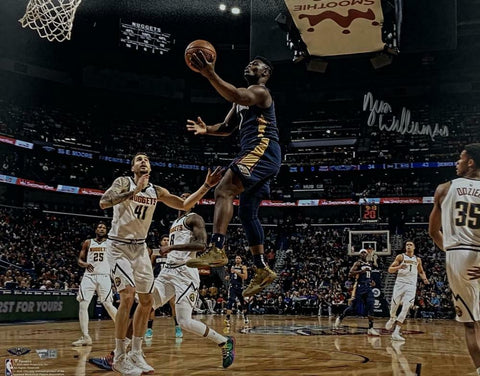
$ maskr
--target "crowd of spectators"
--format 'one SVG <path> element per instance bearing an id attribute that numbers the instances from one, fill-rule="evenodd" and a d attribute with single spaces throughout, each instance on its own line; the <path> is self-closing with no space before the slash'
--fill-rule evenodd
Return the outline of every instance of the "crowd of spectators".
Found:
<path id="1" fill-rule="evenodd" d="M 395 131 L 379 130 L 377 113 L 375 125 L 369 126 L 367 121 L 370 113 L 368 108 L 364 112 L 357 102 L 320 103 L 314 108 L 306 111 L 293 122 L 294 127 L 291 132 L 292 141 L 325 140 L 329 142 L 320 146 L 298 147 L 293 141 L 285 150 L 285 164 L 316 164 L 327 165 L 418 162 L 435 161 L 455 161 L 461 148 L 467 143 L 480 141 L 477 130 L 480 124 L 480 108 L 477 103 L 470 103 L 462 99 L 458 100 L 451 96 L 442 103 L 431 103 L 421 100 L 402 102 L 398 100 L 389 103 L 392 108 L 392 113 L 384 114 L 382 123 L 389 127 L 394 115 L 399 121 L 403 108 L 410 111 L 411 123 L 418 123 L 420 128 L 429 125 L 433 130 L 436 125 L 448 128 L 448 136 L 413 135 L 408 133 L 402 134 Z M 351 140 L 353 144 L 334 143 L 334 139 L 341 140 Z"/>
<path id="2" fill-rule="evenodd" d="M 348 277 L 348 272 L 355 259 L 347 255 L 347 230 L 326 226 L 306 225 L 298 226 L 290 220 L 278 225 L 267 227 L 265 237 L 265 250 L 267 262 L 277 271 L 279 278 L 262 293 L 248 300 L 248 312 L 256 314 L 336 315 L 344 309 L 351 295 L 352 282 Z M 38 210 L 19 209 L 0 207 L 0 289 L 77 290 L 84 271 L 77 264 L 78 253 L 84 240 L 92 236 L 97 219 L 48 214 Z M 412 315 L 430 318 L 452 317 L 453 309 L 444 264 L 444 254 L 435 249 L 424 226 L 408 227 L 402 239 L 414 239 L 416 246 L 416 254 L 422 258 L 426 272 L 430 280 L 430 285 L 418 284 L 417 299 Z M 224 311 L 228 293 L 228 284 L 221 276 L 228 272 L 230 264 L 223 273 L 213 273 L 209 276 L 202 276 L 202 301 L 197 308 L 203 312 L 218 313 Z M 230 226 L 226 250 L 232 263 L 236 255 L 240 255 L 248 267 L 249 275 L 253 275 L 251 258 L 243 231 L 240 226 Z M 157 246 L 160 236 L 168 225 L 163 223 L 151 229 L 148 242 L 151 247 Z M 378 268 L 382 284 L 386 279 L 386 270 L 393 257 L 378 257 Z"/>
<path id="3" fill-rule="evenodd" d="M 57 216 L 34 210 L 22 210 L 3 208 L 0 211 L 0 265 L 2 269 L 0 276 L 0 287 L 4 288 L 9 286 L 21 288 L 44 289 L 73 289 L 78 288 L 81 274 L 77 264 L 78 254 L 83 240 L 92 232 L 87 224 L 73 217 Z"/>
<path id="4" fill-rule="evenodd" d="M 377 128 L 366 126 L 366 113 L 355 107 L 354 103 L 333 105 L 320 104 L 301 115 L 301 120 L 292 121 L 288 127 L 289 137 L 284 144 L 284 164 L 323 165 L 340 165 L 403 162 L 455 161 L 461 148 L 465 143 L 479 141 L 478 128 L 480 121 L 480 110 L 476 104 L 459 103 L 453 101 L 446 104 L 433 105 L 412 103 L 408 107 L 419 124 L 447 126 L 449 130 L 448 138 L 438 136 L 434 139 L 427 135 L 399 134 L 395 132 L 381 131 Z M 0 133 L 27 141 L 67 147 L 74 147 L 104 155 L 128 159 L 139 150 L 148 150 L 152 160 L 208 166 L 227 163 L 239 148 L 236 142 L 226 142 L 220 137 L 195 137 L 185 130 L 185 119 L 180 117 L 175 106 L 160 105 L 157 113 L 132 114 L 128 117 L 116 116 L 109 119 L 97 119 L 92 109 L 81 112 L 77 110 L 53 108 L 46 105 L 30 107 L 0 99 Z M 356 138 L 355 144 L 346 146 L 331 144 L 298 148 L 292 141 L 343 139 Z M 65 169 L 69 173 L 75 170 L 78 179 L 96 169 L 89 161 L 75 161 Z M 57 162 L 52 169 L 51 161 L 42 158 L 20 168 L 33 167 L 38 164 L 40 169 L 51 171 L 58 169 Z M 218 117 L 218 104 L 201 107 L 212 117 Z"/>
<path id="5" fill-rule="evenodd" d="M 138 151 L 148 151 L 152 160 L 167 162 L 204 165 L 214 165 L 222 158 L 231 159 L 238 147 L 235 142 L 230 145 L 217 138 L 209 138 L 207 142 L 204 137 L 195 137 L 186 131 L 186 119 L 178 118 L 178 114 L 172 109 L 165 106 L 157 109 L 159 114 L 141 115 L 126 117 L 119 116 L 108 119 L 97 119 L 91 112 L 94 108 L 81 112 L 77 110 L 53 108 L 47 105 L 31 107 L 24 106 L 5 100 L 0 99 L 0 134 L 20 139 L 24 141 L 61 146 L 68 148 L 75 148 L 110 156 L 129 159 Z"/>
<path id="6" fill-rule="evenodd" d="M 382 131 L 365 125 L 365 113 L 350 106 L 333 107 L 328 110 L 320 105 L 306 113 L 304 121 L 292 121 L 290 125 L 290 139 L 284 142 L 284 164 L 271 189 L 273 199 L 324 198 L 343 198 L 361 195 L 380 196 L 430 196 L 436 185 L 452 177 L 453 167 L 397 170 L 383 170 L 375 169 L 358 171 L 340 168 L 334 171 L 316 171 L 315 166 L 404 162 L 455 161 L 461 148 L 465 143 L 478 141 L 477 128 L 480 121 L 480 110 L 476 104 L 457 104 L 453 102 L 447 105 L 411 105 L 410 110 L 418 115 L 419 124 L 437 124 L 449 126 L 449 136 L 432 139 L 426 135 L 413 135 Z M 161 108 L 162 114 L 151 113 L 126 117 L 116 116 L 103 125 L 87 109 L 82 112 L 45 106 L 27 107 L 0 99 L 0 134 L 36 143 L 33 151 L 10 146 L 0 149 L 0 173 L 38 181 L 54 186 L 58 184 L 100 189 L 106 189 L 114 178 L 129 172 L 129 165 L 99 160 L 99 155 L 128 159 L 139 150 L 148 151 L 152 161 L 203 166 L 227 165 L 238 149 L 237 141 L 214 137 L 196 137 L 187 132 L 175 109 Z M 154 167 L 153 176 L 157 181 L 192 187 L 199 174 L 195 170 Z M 293 147 L 292 140 L 322 140 L 353 137 L 357 139 L 356 144 L 345 146 L 336 145 L 302 148 Z M 84 150 L 92 152 L 92 159 L 57 154 L 49 148 L 53 145 Z M 216 107 L 206 106 L 207 113 Z"/>

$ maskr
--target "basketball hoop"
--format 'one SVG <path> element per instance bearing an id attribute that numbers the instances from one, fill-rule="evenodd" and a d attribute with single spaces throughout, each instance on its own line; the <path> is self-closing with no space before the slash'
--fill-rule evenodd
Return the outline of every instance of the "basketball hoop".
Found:
<path id="1" fill-rule="evenodd" d="M 41 38 L 46 38 L 50 41 L 55 41 L 62 42 L 66 40 L 70 40 L 73 23 L 76 11 L 82 0 L 30 0 L 27 6 L 25 14 L 19 21 L 24 28 L 28 26 L 30 28 L 37 31 Z"/>

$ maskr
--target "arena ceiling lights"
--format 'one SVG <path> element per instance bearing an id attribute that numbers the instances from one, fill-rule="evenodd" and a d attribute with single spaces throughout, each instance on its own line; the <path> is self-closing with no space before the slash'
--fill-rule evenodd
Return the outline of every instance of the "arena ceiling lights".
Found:
<path id="1" fill-rule="evenodd" d="M 225 12 L 229 9 L 230 9 L 230 13 L 234 15 L 238 15 L 242 13 L 241 8 L 234 2 L 232 6 L 230 8 L 225 2 L 221 2 L 218 7 L 221 12 Z"/>

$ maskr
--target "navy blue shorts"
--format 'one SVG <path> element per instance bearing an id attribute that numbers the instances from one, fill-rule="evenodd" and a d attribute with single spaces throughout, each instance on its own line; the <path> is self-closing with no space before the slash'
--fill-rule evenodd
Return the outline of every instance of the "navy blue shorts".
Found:
<path id="1" fill-rule="evenodd" d="M 229 167 L 242 181 L 245 192 L 255 191 L 262 192 L 268 196 L 270 180 L 278 174 L 281 164 L 281 149 L 278 142 L 263 138 L 260 142 L 253 150 L 245 151 L 232 161 Z"/>
<path id="2" fill-rule="evenodd" d="M 227 309 L 231 309 L 235 303 L 237 297 L 239 301 L 242 305 L 242 307 L 245 303 L 242 293 L 242 287 L 240 287 L 230 286 L 229 291 L 228 298 Z"/>
<path id="3" fill-rule="evenodd" d="M 362 301 L 365 307 L 366 313 L 369 315 L 373 315 L 373 312 L 375 300 L 372 289 L 370 286 L 362 285 L 364 286 L 358 286 L 356 291 L 355 298 L 357 305 L 358 301 Z"/>

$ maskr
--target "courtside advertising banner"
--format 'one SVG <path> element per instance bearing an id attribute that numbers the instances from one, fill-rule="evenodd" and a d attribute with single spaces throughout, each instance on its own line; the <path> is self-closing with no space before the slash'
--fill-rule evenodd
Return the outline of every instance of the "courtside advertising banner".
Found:
<path id="1" fill-rule="evenodd" d="M 372 52 L 383 50 L 385 44 L 382 40 L 382 28 L 384 20 L 381 4 L 381 0 L 284 0 L 304 43 L 306 44 L 309 54 L 313 56 L 332 56 Z"/>

